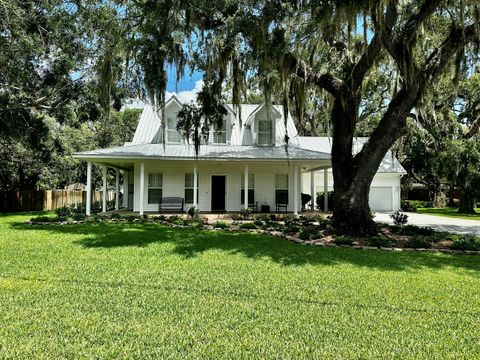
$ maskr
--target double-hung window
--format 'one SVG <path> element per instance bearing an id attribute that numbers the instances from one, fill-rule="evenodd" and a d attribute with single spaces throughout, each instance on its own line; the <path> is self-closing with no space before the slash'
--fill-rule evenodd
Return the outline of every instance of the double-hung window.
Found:
<path id="1" fill-rule="evenodd" d="M 222 127 L 214 126 L 213 133 L 213 143 L 216 144 L 226 144 L 227 142 L 226 119 L 223 119 L 221 126 Z"/>
<path id="2" fill-rule="evenodd" d="M 158 204 L 161 202 L 163 186 L 163 173 L 149 173 L 148 176 L 148 204 Z"/>
<path id="3" fill-rule="evenodd" d="M 275 200 L 276 204 L 288 204 L 288 174 L 276 174 L 275 179 Z"/>
<path id="4" fill-rule="evenodd" d="M 192 173 L 185 173 L 185 189 L 184 194 L 185 200 L 185 204 L 193 204 L 194 202 L 194 174 Z M 197 189 L 197 202 L 198 200 L 198 187 Z"/>
<path id="5" fill-rule="evenodd" d="M 175 118 L 167 118 L 167 130 L 166 128 L 167 134 L 167 143 L 181 143 L 181 135 L 177 130 L 177 119 Z"/>
<path id="6" fill-rule="evenodd" d="M 272 128 L 271 123 L 272 122 L 267 119 L 259 119 L 258 122 L 258 145 L 271 145 L 272 139 Z"/>
<path id="7" fill-rule="evenodd" d="M 246 205 L 253 205 L 255 202 L 255 197 L 254 192 L 255 186 L 254 181 L 255 179 L 254 174 L 248 174 L 248 204 Z M 241 204 L 244 204 L 245 181 L 245 176 L 246 175 L 242 174 L 241 181 Z"/>

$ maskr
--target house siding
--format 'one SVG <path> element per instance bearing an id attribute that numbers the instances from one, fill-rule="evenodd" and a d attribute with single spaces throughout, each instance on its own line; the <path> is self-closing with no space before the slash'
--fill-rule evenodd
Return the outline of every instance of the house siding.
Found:
<path id="1" fill-rule="evenodd" d="M 226 211 L 239 211 L 243 206 L 241 202 L 241 177 L 245 170 L 245 165 L 228 162 L 207 161 L 198 163 L 198 187 L 199 191 L 198 206 L 199 210 L 205 212 L 211 211 L 211 175 L 226 175 Z M 158 211 L 158 204 L 148 204 L 148 173 L 153 172 L 163 172 L 163 181 L 162 196 L 169 196 L 184 197 L 185 173 L 192 173 L 194 168 L 194 161 L 153 161 L 145 163 L 144 211 L 151 212 Z M 255 200 L 259 206 L 266 204 L 270 205 L 271 211 L 275 211 L 275 174 L 289 174 L 289 198 L 288 211 L 293 211 L 294 207 L 293 170 L 293 165 L 273 163 L 248 164 L 249 174 L 254 174 L 255 182 Z M 140 163 L 135 163 L 134 170 L 134 211 L 139 211 L 140 195 Z M 298 199 L 298 210 L 301 206 L 300 193 Z M 187 209 L 192 204 L 185 204 Z M 301 187 L 299 183 L 299 192 Z"/>

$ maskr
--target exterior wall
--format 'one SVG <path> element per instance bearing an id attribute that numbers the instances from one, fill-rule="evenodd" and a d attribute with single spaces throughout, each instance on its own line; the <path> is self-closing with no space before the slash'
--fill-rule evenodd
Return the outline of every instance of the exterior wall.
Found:
<path id="1" fill-rule="evenodd" d="M 243 206 L 241 202 L 241 177 L 245 170 L 245 163 L 206 161 L 198 163 L 198 210 L 206 212 L 211 211 L 211 175 L 226 175 L 226 211 L 239 211 Z M 248 168 L 249 174 L 254 174 L 255 186 L 255 200 L 259 206 L 266 204 L 270 205 L 270 210 L 275 212 L 275 174 L 289 174 L 289 198 L 288 211 L 293 211 L 294 207 L 293 170 L 293 165 L 281 164 L 270 162 L 261 163 L 249 163 Z M 158 204 L 148 204 L 148 172 L 163 172 L 163 183 L 162 196 L 184 197 L 185 173 L 194 173 L 194 161 L 145 161 L 145 168 L 144 211 L 157 212 Z M 139 211 L 140 169 L 140 163 L 135 163 L 134 170 L 134 211 Z M 299 183 L 298 208 L 299 212 L 301 208 L 300 190 L 301 186 Z M 193 204 L 185 204 L 187 208 Z"/>
<path id="2" fill-rule="evenodd" d="M 371 185 L 372 188 L 377 187 L 389 187 L 392 191 L 392 197 L 393 211 L 396 211 L 400 209 L 401 198 L 400 193 L 400 180 L 401 174 L 395 173 L 377 173 L 374 178 Z M 324 175 L 323 170 L 315 172 L 315 182 L 316 192 L 323 192 L 324 182 Z M 302 182 L 303 192 L 310 194 L 311 190 L 311 177 L 310 173 L 302 173 Z M 333 191 L 333 175 L 330 168 L 328 171 L 328 191 Z M 376 210 L 372 208 L 372 210 Z"/>

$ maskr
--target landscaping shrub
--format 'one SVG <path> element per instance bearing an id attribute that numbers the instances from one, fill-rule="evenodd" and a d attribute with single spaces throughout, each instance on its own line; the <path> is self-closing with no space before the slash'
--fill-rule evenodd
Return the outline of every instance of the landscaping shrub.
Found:
<path id="1" fill-rule="evenodd" d="M 190 229 L 202 229 L 203 227 L 203 223 L 201 219 L 192 219 L 190 220 L 185 220 L 184 223 L 186 226 L 187 224 Z"/>
<path id="2" fill-rule="evenodd" d="M 407 200 L 402 200 L 401 203 L 401 210 L 407 212 L 415 212 L 417 211 L 417 207 L 415 203 L 411 201 Z"/>
<path id="3" fill-rule="evenodd" d="M 83 213 L 73 213 L 72 216 L 71 216 L 73 220 L 78 221 L 84 221 L 86 219 L 86 215 Z"/>
<path id="4" fill-rule="evenodd" d="M 405 225 L 405 226 L 397 228 L 396 230 L 400 235 L 411 236 L 421 235 L 422 236 L 430 236 L 434 234 L 435 233 L 434 229 L 433 229 L 429 227 L 421 227 L 414 225 Z"/>
<path id="5" fill-rule="evenodd" d="M 243 219 L 247 220 L 250 217 L 251 213 L 251 209 L 247 208 L 244 208 L 240 210 L 240 215 L 241 215 Z"/>
<path id="6" fill-rule="evenodd" d="M 33 223 L 34 223 L 51 222 L 52 220 L 53 219 L 47 216 L 39 216 L 37 217 L 32 218 L 29 220 Z"/>
<path id="7" fill-rule="evenodd" d="M 319 225 L 319 227 L 321 230 L 325 230 L 329 228 L 331 224 L 331 221 L 328 219 L 321 217 L 320 216 L 317 220 Z"/>
<path id="8" fill-rule="evenodd" d="M 346 236 L 337 236 L 334 241 L 335 244 L 340 245 L 353 245 L 354 241 L 355 240 L 351 238 Z"/>
<path id="9" fill-rule="evenodd" d="M 431 247 L 431 243 L 424 238 L 416 236 L 411 238 L 406 242 L 405 247 L 410 248 L 429 248 Z"/>
<path id="10" fill-rule="evenodd" d="M 264 225 L 264 221 L 263 221 L 259 219 L 256 219 L 252 222 L 258 227 L 260 227 Z"/>
<path id="11" fill-rule="evenodd" d="M 289 234 L 293 234 L 298 232 L 300 229 L 301 228 L 297 225 L 293 224 L 285 224 L 284 228 L 283 229 L 283 233 Z"/>
<path id="12" fill-rule="evenodd" d="M 60 218 L 66 218 L 70 216 L 72 212 L 70 207 L 68 206 L 65 206 L 55 209 L 55 214 Z"/>
<path id="13" fill-rule="evenodd" d="M 258 227 L 252 222 L 248 222 L 240 224 L 240 229 L 255 229 Z"/>
<path id="14" fill-rule="evenodd" d="M 307 240 L 316 239 L 320 238 L 321 235 L 317 228 L 316 228 L 312 226 L 304 228 L 300 231 L 299 237 L 303 240 Z"/>
<path id="15" fill-rule="evenodd" d="M 224 229 L 229 228 L 229 224 L 225 222 L 221 221 L 218 221 L 214 224 L 214 228 L 220 229 Z"/>
<path id="16" fill-rule="evenodd" d="M 300 222 L 302 226 L 308 226 L 315 222 L 316 220 L 316 218 L 312 216 L 302 215 L 301 217 L 300 215 L 299 222 Z"/>
<path id="17" fill-rule="evenodd" d="M 192 206 L 188 208 L 187 212 L 190 217 L 193 218 L 197 215 L 198 211 L 196 207 L 194 206 Z"/>
<path id="18" fill-rule="evenodd" d="M 408 222 L 408 215 L 401 213 L 398 211 L 397 211 L 390 215 L 390 216 L 393 220 L 394 224 L 401 227 L 407 224 Z"/>
<path id="19" fill-rule="evenodd" d="M 480 251 L 480 237 L 474 235 L 466 234 L 468 235 L 463 235 L 458 238 L 454 240 L 453 244 L 451 245 L 451 249 L 460 250 L 473 250 Z"/>
<path id="20" fill-rule="evenodd" d="M 389 247 L 393 246 L 394 242 L 392 239 L 382 236 L 378 236 L 376 237 L 372 237 L 367 239 L 367 241 L 366 241 L 369 246 L 382 247 Z"/>
<path id="21" fill-rule="evenodd" d="M 270 229 L 273 230 L 281 230 L 283 229 L 283 225 L 281 223 L 274 221 L 267 220 L 265 223 L 265 226 Z"/>
<path id="22" fill-rule="evenodd" d="M 117 213 L 113 213 L 111 216 L 111 219 L 120 220 L 122 218 L 121 214 Z"/>

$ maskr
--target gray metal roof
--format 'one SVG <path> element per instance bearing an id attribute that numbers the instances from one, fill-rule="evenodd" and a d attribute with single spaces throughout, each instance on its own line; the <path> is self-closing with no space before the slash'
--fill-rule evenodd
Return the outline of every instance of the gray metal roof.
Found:
<path id="1" fill-rule="evenodd" d="M 332 137 L 298 137 L 300 147 L 305 149 L 318 151 L 330 154 L 332 146 Z M 396 158 L 390 150 L 384 158 L 381 163 L 377 172 L 384 173 L 406 173 L 405 169 L 404 169 L 400 163 Z M 364 144 L 368 141 L 368 137 L 355 137 L 353 143 L 353 150 L 354 154 L 358 153 L 363 148 Z"/>
<path id="2" fill-rule="evenodd" d="M 330 154 L 313 150 L 305 149 L 293 146 L 289 146 L 288 151 L 288 157 L 284 146 L 268 147 L 249 146 L 235 145 L 203 145 L 200 147 L 199 160 L 288 160 L 330 160 Z M 195 159 L 194 146 L 167 144 L 164 149 L 163 144 L 133 144 L 110 148 L 88 151 L 75 154 L 75 157 L 82 159 L 101 158 L 114 158 L 137 159 L 145 158 L 162 159 Z"/>

